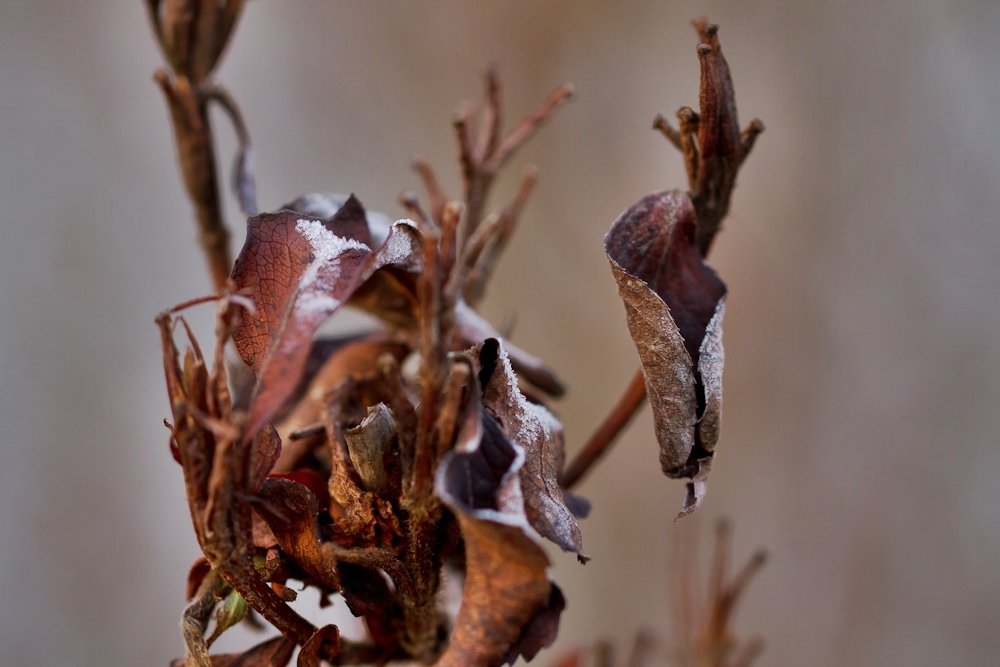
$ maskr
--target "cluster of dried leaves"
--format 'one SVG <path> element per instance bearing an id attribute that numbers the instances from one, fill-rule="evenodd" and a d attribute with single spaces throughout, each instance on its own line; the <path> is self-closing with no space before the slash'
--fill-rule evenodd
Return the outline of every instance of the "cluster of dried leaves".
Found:
<path id="1" fill-rule="evenodd" d="M 171 409 L 170 449 L 181 466 L 195 532 L 204 555 L 190 571 L 184 626 L 187 665 L 285 665 L 300 645 L 298 665 L 416 662 L 441 665 L 495 665 L 533 656 L 555 639 L 564 596 L 549 578 L 544 539 L 585 561 L 578 519 L 587 513 L 587 503 L 567 491 L 563 426 L 543 402 L 563 392 L 561 380 L 541 361 L 510 343 L 474 310 L 536 180 L 530 168 L 514 201 L 487 215 L 490 187 L 507 160 L 572 93 L 564 85 L 504 135 L 499 77 L 489 70 L 480 129 L 470 108 L 461 110 L 455 121 L 464 187 L 462 201 L 449 200 L 425 161 L 413 164 L 427 191 L 426 210 L 412 193 L 400 197 L 411 218 L 394 222 L 366 210 L 356 198 L 322 193 L 300 197 L 272 213 L 257 214 L 249 142 L 234 102 L 210 77 L 242 9 L 242 2 L 149 0 L 154 29 L 174 72 L 157 74 L 172 112 L 183 170 L 219 294 L 177 307 L 158 316 Z M 720 337 L 724 286 L 702 260 L 728 204 L 737 166 L 748 150 L 754 131 L 740 139 L 728 74 L 712 26 L 702 23 L 702 114 L 687 113 L 675 138 L 693 171 L 691 193 L 669 192 L 648 196 L 618 219 L 605 241 L 655 410 L 664 471 L 694 479 L 688 509 L 696 504 L 717 436 L 722 356 Z M 247 240 L 230 271 L 207 109 L 213 101 L 229 112 L 242 138 L 234 178 L 237 197 L 248 216 Z M 364 641 L 349 641 L 332 625 L 317 629 L 287 604 L 296 596 L 289 579 L 317 588 L 324 606 L 338 595 L 368 629 Z M 251 610 L 282 633 L 240 655 L 209 655 L 210 644 L 226 629 L 252 615 Z M 383 326 L 365 335 L 317 340 L 319 327 L 346 306 L 378 317 Z M 217 332 L 212 357 L 206 357 L 179 312 L 196 302 L 217 302 Z M 442 578 L 446 572 L 465 582 L 457 617 L 442 612 Z M 178 323 L 186 332 L 189 345 L 182 355 L 174 341 Z M 226 364 L 226 348 L 231 344 L 243 364 Z"/>

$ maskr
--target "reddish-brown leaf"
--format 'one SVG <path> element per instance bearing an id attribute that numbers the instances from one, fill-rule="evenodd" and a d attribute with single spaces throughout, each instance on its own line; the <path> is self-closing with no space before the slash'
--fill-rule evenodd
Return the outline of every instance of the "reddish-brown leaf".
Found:
<path id="1" fill-rule="evenodd" d="M 582 536 L 576 518 L 567 505 L 565 492 L 558 481 L 565 459 L 563 428 L 557 418 L 545 407 L 531 402 L 522 394 L 505 346 L 496 339 L 489 339 L 477 349 L 481 367 L 480 380 L 483 384 L 483 405 L 496 420 L 508 439 L 524 450 L 524 463 L 519 472 L 525 513 L 531 525 L 539 534 L 555 543 L 565 550 L 582 556 Z"/>
<path id="2" fill-rule="evenodd" d="M 238 288 L 249 293 L 256 312 L 240 312 L 233 331 L 233 339 L 242 357 L 257 373 L 257 382 L 251 404 L 247 432 L 251 437 L 277 413 L 294 392 L 308 360 L 311 341 L 320 325 L 341 307 L 381 268 L 393 265 L 409 270 L 417 269 L 416 249 L 419 245 L 416 230 L 404 221 L 392 226 L 384 243 L 373 252 L 365 241 L 371 242 L 363 209 L 352 197 L 331 219 L 319 220 L 286 210 L 249 219 L 247 240 L 234 268 L 232 278 Z"/>
<path id="3" fill-rule="evenodd" d="M 721 379 L 724 355 L 721 338 L 726 286 L 705 263 L 695 243 L 695 211 L 687 194 L 676 190 L 648 195 L 621 215 L 606 237 L 605 248 L 625 306 L 629 329 L 639 354 L 653 411 L 662 467 L 667 476 L 692 478 L 682 514 L 692 512 L 702 497 L 710 459 L 718 437 L 721 402 Z"/>
<path id="4" fill-rule="evenodd" d="M 323 219 L 331 218 L 347 205 L 354 196 L 328 192 L 305 194 L 285 204 L 280 208 L 291 210 L 306 216 Z M 365 210 L 365 217 L 370 235 L 370 242 L 361 238 L 365 243 L 373 247 L 382 243 L 385 239 L 393 223 L 392 219 L 382 213 L 370 210 Z"/>

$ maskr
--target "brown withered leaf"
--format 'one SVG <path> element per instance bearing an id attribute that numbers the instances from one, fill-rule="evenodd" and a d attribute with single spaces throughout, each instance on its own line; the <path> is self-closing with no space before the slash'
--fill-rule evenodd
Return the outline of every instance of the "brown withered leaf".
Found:
<path id="1" fill-rule="evenodd" d="M 628 325 L 640 359 L 654 416 L 662 469 L 671 478 L 692 478 L 681 515 L 692 512 L 703 496 L 707 467 L 718 438 L 721 403 L 721 379 L 724 357 L 721 336 L 726 286 L 704 262 L 695 242 L 696 223 L 694 208 L 687 194 L 677 190 L 647 195 L 618 218 L 605 238 L 605 248 L 625 306 Z"/>
<path id="2" fill-rule="evenodd" d="M 565 490 L 559 484 L 558 479 L 564 463 L 565 451 L 562 425 L 554 415 L 543 406 L 530 402 L 521 392 L 505 346 L 492 337 L 480 345 L 477 351 L 481 369 L 480 375 L 485 409 L 493 416 L 508 439 L 524 450 L 524 463 L 519 472 L 525 513 L 531 525 L 539 534 L 557 544 L 564 550 L 582 556 L 582 535 L 575 516 L 567 505 Z"/>
<path id="3" fill-rule="evenodd" d="M 470 665 L 500 665 L 507 657 L 510 649 L 527 631 L 533 639 L 527 642 L 528 653 L 555 633 L 538 632 L 529 627 L 537 616 L 548 611 L 552 585 L 547 576 L 548 558 L 533 537 L 534 533 L 525 514 L 520 475 L 524 460 L 524 450 L 509 441 L 492 418 L 475 409 L 463 410 L 465 417 L 456 447 L 444 457 L 437 473 L 436 492 L 457 517 L 464 541 L 466 570 L 462 602 L 448 647 L 437 663 L 438 667 L 456 667 Z M 468 398 L 473 407 L 481 401 L 478 389 L 473 382 Z M 552 621 L 548 618 L 540 625 L 550 628 Z"/>
<path id="4" fill-rule="evenodd" d="M 296 642 L 283 637 L 278 637 L 259 644 L 243 653 L 237 654 L 223 654 L 211 656 L 211 667 L 285 667 L 289 662 L 296 647 Z M 186 667 L 183 659 L 171 661 L 171 667 Z"/>
<path id="5" fill-rule="evenodd" d="M 413 270 L 417 261 L 415 251 L 419 246 L 416 230 L 405 221 L 394 224 L 383 244 L 372 252 L 363 207 L 352 197 L 331 219 L 319 220 L 286 210 L 249 219 L 247 240 L 234 267 L 232 278 L 238 289 L 248 293 L 256 312 L 242 312 L 237 318 L 233 332 L 233 340 L 241 356 L 257 373 L 257 382 L 251 404 L 247 433 L 253 435 L 278 412 L 297 386 L 307 362 L 312 339 L 320 325 L 347 302 L 376 271 L 391 264 Z"/>

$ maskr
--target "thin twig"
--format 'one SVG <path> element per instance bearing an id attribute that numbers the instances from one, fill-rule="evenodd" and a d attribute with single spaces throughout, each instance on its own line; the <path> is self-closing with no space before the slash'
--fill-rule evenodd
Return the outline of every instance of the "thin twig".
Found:
<path id="1" fill-rule="evenodd" d="M 514 128 L 501 143 L 483 166 L 487 171 L 496 172 L 513 155 L 516 150 L 528 140 L 555 111 L 559 107 L 570 99 L 573 94 L 573 86 L 569 84 L 563 84 L 554 90 L 542 104 L 539 108 L 522 118 Z"/>
<path id="2" fill-rule="evenodd" d="M 662 114 L 657 114 L 653 122 L 653 128 L 659 131 L 679 150 L 683 150 L 681 144 L 680 133 L 674 128 L 673 128 Z"/>
<path id="3" fill-rule="evenodd" d="M 420 177 L 428 195 L 431 215 L 436 222 L 440 223 L 444 207 L 448 200 L 439 183 L 432 167 L 423 158 L 417 157 L 412 160 L 412 167 Z"/>
<path id="4" fill-rule="evenodd" d="M 574 487 L 589 471 L 598 460 L 604 456 L 624 428 L 644 403 L 646 398 L 646 388 L 643 373 L 638 369 L 618 402 L 563 473 L 560 481 L 562 486 L 568 489 Z"/>
<path id="5" fill-rule="evenodd" d="M 231 270 L 231 261 L 229 245 L 229 232 L 223 221 L 217 182 L 217 169 L 213 147 L 213 140 L 204 102 L 197 100 L 197 95 L 184 75 L 177 75 L 172 78 L 162 69 L 153 76 L 164 92 L 170 108 L 181 169 L 188 195 L 194 207 L 199 231 L 199 241 L 205 254 L 214 288 L 220 292 L 224 289 Z"/>

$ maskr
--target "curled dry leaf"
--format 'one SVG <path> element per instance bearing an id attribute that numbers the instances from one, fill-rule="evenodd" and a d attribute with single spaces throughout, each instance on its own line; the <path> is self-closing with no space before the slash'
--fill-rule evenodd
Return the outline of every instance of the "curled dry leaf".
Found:
<path id="1" fill-rule="evenodd" d="M 605 239 L 605 248 L 625 306 L 628 325 L 640 359 L 653 411 L 662 469 L 669 477 L 692 479 L 681 515 L 692 512 L 703 496 L 705 479 L 718 436 L 723 358 L 721 332 L 726 286 L 704 262 L 695 240 L 696 225 L 695 212 L 688 195 L 677 190 L 648 195 L 619 216 Z"/>
<path id="2" fill-rule="evenodd" d="M 536 531 L 565 550 L 582 556 L 582 536 L 576 518 L 567 503 L 567 493 L 558 483 L 565 457 L 564 441 L 562 425 L 554 415 L 543 406 L 530 402 L 521 392 L 505 347 L 496 339 L 489 339 L 478 347 L 484 408 L 494 418 L 507 438 L 524 451 L 524 463 L 519 472 L 526 517 Z"/>
<path id="3" fill-rule="evenodd" d="M 247 364 L 257 372 L 257 382 L 251 404 L 247 433 L 253 435 L 281 409 L 298 384 L 308 360 L 311 341 L 320 325 L 347 302 L 379 269 L 391 265 L 415 270 L 419 243 L 415 229 L 405 221 L 394 224 L 384 243 L 372 252 L 372 240 L 362 206 L 352 196 L 332 218 L 321 220 L 286 210 L 249 219 L 247 240 L 233 270 L 232 279 L 238 288 L 248 293 L 256 311 L 240 313 L 233 331 L 233 339 L 237 349 Z"/>
<path id="4" fill-rule="evenodd" d="M 513 395 L 492 385 L 490 376 L 497 374 L 497 382 L 508 382 L 509 362 L 500 359 L 496 340 L 485 355 L 474 349 L 476 356 L 484 356 L 488 365 L 480 369 L 479 378 L 486 384 L 486 394 L 482 396 L 478 382 L 470 382 L 454 449 L 445 456 L 437 470 L 436 492 L 458 519 L 465 547 L 465 586 L 452 637 L 438 665 L 497 665 L 515 660 L 520 654 L 529 659 L 556 638 L 563 597 L 546 575 L 549 561 L 537 540 L 538 535 L 529 518 L 522 472 L 526 461 L 526 449 L 506 435 L 497 421 L 483 406 L 505 394 L 514 401 Z M 513 425 L 515 412 L 533 412 L 520 402 L 502 414 Z M 528 443 L 532 448 L 541 443 L 539 439 Z M 518 419 L 529 420 L 530 416 L 518 414 Z"/>
<path id="5" fill-rule="evenodd" d="M 548 558 L 535 540 L 525 512 L 519 474 L 524 462 L 524 452 L 505 437 L 494 420 L 474 409 L 465 410 L 459 441 L 454 450 L 445 456 L 437 472 L 436 489 L 439 496 L 458 518 L 465 546 L 466 576 L 462 601 L 451 638 L 445 651 L 437 663 L 438 667 L 456 667 L 468 665 L 499 665 L 507 658 L 511 648 L 525 632 L 536 616 L 548 609 L 552 585 L 547 577 Z M 469 405 L 476 406 L 480 400 L 473 383 Z"/>

